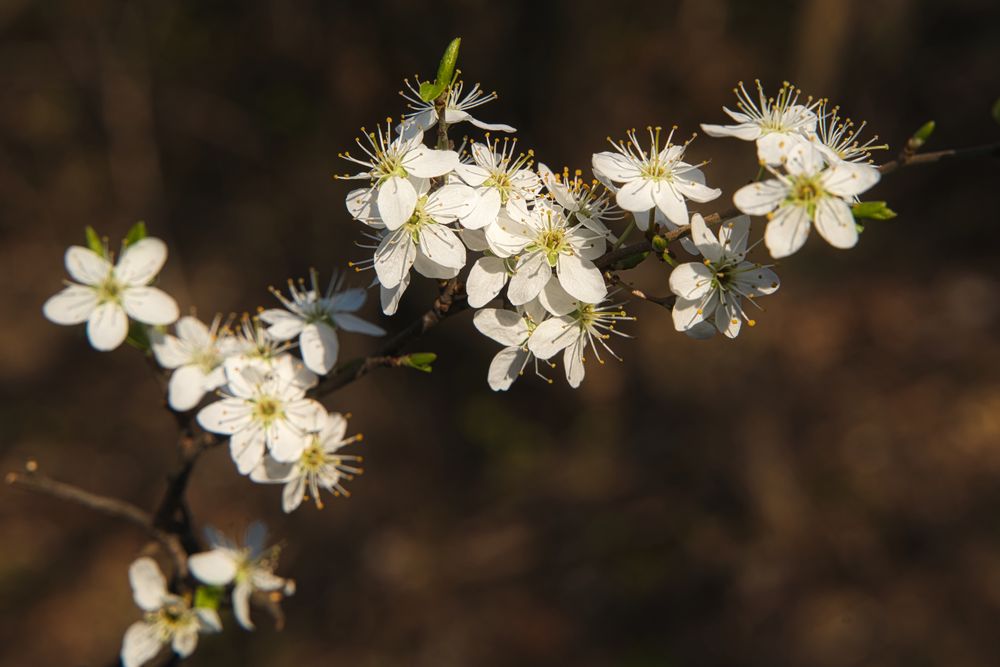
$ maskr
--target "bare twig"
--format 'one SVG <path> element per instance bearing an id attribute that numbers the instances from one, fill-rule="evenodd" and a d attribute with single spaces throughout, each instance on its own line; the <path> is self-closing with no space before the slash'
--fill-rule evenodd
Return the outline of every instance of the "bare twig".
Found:
<path id="1" fill-rule="evenodd" d="M 989 144 L 958 149 L 949 149 L 926 153 L 916 153 L 912 151 L 904 151 L 898 158 L 878 166 L 878 170 L 884 174 L 890 173 L 901 167 L 933 163 L 948 159 L 957 158 L 1000 157 L 1000 141 Z"/>
<path id="2" fill-rule="evenodd" d="M 671 311 L 677 298 L 673 295 L 659 297 L 650 295 L 628 283 L 615 273 L 611 272 L 605 272 L 605 277 L 609 282 L 626 290 L 629 294 L 638 298 L 655 304 L 663 307 Z"/>
<path id="3" fill-rule="evenodd" d="M 136 506 L 123 500 L 93 493 L 67 483 L 55 480 L 38 472 L 38 463 L 29 459 L 23 473 L 10 472 L 4 480 L 10 485 L 77 504 L 105 515 L 124 520 L 142 529 L 160 544 L 171 558 L 180 577 L 186 576 L 187 571 L 185 550 L 177 536 L 156 526 L 154 522 L 153 516 Z"/>

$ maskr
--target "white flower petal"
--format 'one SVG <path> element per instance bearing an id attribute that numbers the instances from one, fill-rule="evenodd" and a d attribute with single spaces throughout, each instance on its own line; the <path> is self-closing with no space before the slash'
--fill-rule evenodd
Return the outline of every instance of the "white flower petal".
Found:
<path id="1" fill-rule="evenodd" d="M 676 191 L 688 199 L 699 203 L 703 203 L 711 201 L 719 197 L 722 192 L 720 188 L 711 188 L 698 181 L 691 178 L 696 170 L 687 171 L 682 177 L 679 176 L 674 178 L 673 185 Z"/>
<path id="2" fill-rule="evenodd" d="M 810 228 L 810 219 L 804 206 L 788 205 L 781 207 L 767 224 L 765 232 L 765 243 L 772 257 L 779 258 L 788 256 L 800 249 L 807 239 Z"/>
<path id="3" fill-rule="evenodd" d="M 823 173 L 821 180 L 824 189 L 828 192 L 842 198 L 850 198 L 861 194 L 876 184 L 880 179 L 880 172 L 873 166 L 866 164 L 852 163 L 840 161 L 833 165 Z"/>
<path id="4" fill-rule="evenodd" d="M 506 391 L 518 377 L 528 360 L 530 353 L 525 349 L 519 346 L 511 346 L 503 349 L 493 357 L 488 370 L 488 385 L 495 391 Z"/>
<path id="5" fill-rule="evenodd" d="M 207 347 L 212 343 L 211 334 L 208 326 L 207 326 L 197 318 L 192 316 L 185 316 L 176 321 L 175 329 L 179 338 L 195 347 L 200 348 Z"/>
<path id="6" fill-rule="evenodd" d="M 653 182 L 644 178 L 638 178 L 623 185 L 616 195 L 616 201 L 619 207 L 629 212 L 641 213 L 652 209 L 656 204 L 654 197 L 655 186 Z"/>
<path id="7" fill-rule="evenodd" d="M 166 293 L 156 287 L 129 287 L 122 292 L 122 305 L 129 316 L 137 321 L 153 325 L 165 325 L 173 323 L 179 317 L 179 309 L 175 300 Z"/>
<path id="8" fill-rule="evenodd" d="M 468 229 L 481 229 L 496 222 L 500 212 L 502 200 L 500 193 L 494 188 L 481 189 L 477 194 L 478 198 L 469 212 L 461 220 L 461 224 Z"/>
<path id="9" fill-rule="evenodd" d="M 473 188 L 461 183 L 452 183 L 443 186 L 433 192 L 429 197 L 425 206 L 425 212 L 438 222 L 450 222 L 467 216 L 472 212 L 479 200 L 477 193 Z"/>
<path id="10" fill-rule="evenodd" d="M 265 449 L 265 438 L 263 432 L 258 429 L 247 429 L 234 434 L 230 438 L 230 456 L 236 464 L 240 475 L 248 475 L 263 460 Z"/>
<path id="11" fill-rule="evenodd" d="M 417 193 L 413 185 L 406 179 L 398 176 L 394 176 L 389 178 L 378 187 L 377 203 L 379 215 L 382 221 L 389 230 L 397 230 L 413 215 L 417 199 Z"/>
<path id="12" fill-rule="evenodd" d="M 231 435 L 244 429 L 250 424 L 252 408 L 245 402 L 239 399 L 227 398 L 209 404 L 199 411 L 196 418 L 200 426 L 206 430 L 215 433 L 225 435 Z"/>
<path id="13" fill-rule="evenodd" d="M 687 205 L 684 199 L 674 188 L 671 184 L 663 182 L 658 184 L 653 190 L 654 199 L 657 207 L 666 217 L 671 222 L 677 225 L 683 225 L 688 224 L 689 220 Z"/>
<path id="14" fill-rule="evenodd" d="M 538 297 L 538 304 L 547 312 L 558 317 L 569 314 L 576 310 L 578 306 L 577 301 L 574 297 L 567 293 L 558 280 L 550 280 Z M 530 314 L 532 303 L 525 305 L 525 311 Z M 541 318 L 533 316 L 534 321 L 539 322 Z"/>
<path id="15" fill-rule="evenodd" d="M 176 654 L 182 658 L 188 657 L 195 651 L 198 641 L 198 628 L 195 624 L 191 626 L 179 628 L 174 634 L 172 642 L 172 649 Z"/>
<path id="16" fill-rule="evenodd" d="M 115 267 L 115 277 L 128 286 L 140 286 L 145 285 L 152 281 L 162 268 L 167 258 L 167 246 L 162 240 L 151 237 L 147 237 L 136 242 L 125 249 Z"/>
<path id="17" fill-rule="evenodd" d="M 289 481 L 293 476 L 297 475 L 296 462 L 281 462 L 277 461 L 271 456 L 267 455 L 254 469 L 250 474 L 251 480 L 257 483 L 284 483 Z"/>
<path id="18" fill-rule="evenodd" d="M 390 316 L 397 312 L 400 301 L 408 286 L 410 281 L 410 277 L 408 273 L 402 278 L 399 284 L 392 288 L 388 288 L 383 285 L 380 286 L 380 303 L 383 313 Z"/>
<path id="19" fill-rule="evenodd" d="M 213 586 L 226 586 L 235 579 L 238 571 L 238 565 L 232 554 L 226 550 L 219 549 L 212 550 L 191 555 L 188 559 L 188 565 L 192 574 L 203 583 Z"/>
<path id="20" fill-rule="evenodd" d="M 142 621 L 138 621 L 129 626 L 124 635 L 120 656 L 123 667 L 140 667 L 156 657 L 162 649 L 159 630 L 155 625 Z"/>
<path id="21" fill-rule="evenodd" d="M 337 361 L 339 350 L 339 341 L 336 331 L 326 323 L 318 322 L 305 325 L 299 338 L 302 357 L 306 367 L 318 374 L 325 375 L 333 369 Z"/>
<path id="22" fill-rule="evenodd" d="M 517 131 L 516 128 L 506 124 L 498 123 L 488 123 L 480 121 L 469 115 L 466 120 L 476 127 L 486 131 L 499 131 L 509 133 L 513 133 Z M 446 117 L 449 112 L 451 110 L 446 110 Z"/>
<path id="23" fill-rule="evenodd" d="M 822 198 L 817 202 L 814 222 L 818 233 L 829 243 L 836 248 L 845 249 L 853 247 L 857 244 L 858 234 L 856 224 L 850 207 L 844 200 L 834 197 L 827 196 Z"/>
<path id="24" fill-rule="evenodd" d="M 585 376 L 585 371 L 584 356 L 586 349 L 586 341 L 581 337 L 576 340 L 569 346 L 564 349 L 563 360 L 567 382 L 573 388 L 578 388 L 582 382 Z"/>
<path id="25" fill-rule="evenodd" d="M 699 300 L 706 296 L 712 288 L 713 273 L 708 267 L 701 263 L 690 262 L 681 264 L 673 269 L 669 278 L 669 285 L 672 292 L 680 298 L 690 300 Z"/>
<path id="26" fill-rule="evenodd" d="M 259 314 L 261 321 L 269 325 L 266 330 L 268 335 L 276 341 L 280 341 L 289 340 L 301 334 L 305 324 L 305 320 L 300 316 L 285 310 L 276 308 L 265 310 Z"/>
<path id="27" fill-rule="evenodd" d="M 199 402 L 206 392 L 206 375 L 200 366 L 194 365 L 185 365 L 176 369 L 171 375 L 168 385 L 168 403 L 173 410 L 183 412 L 193 409 Z"/>
<path id="28" fill-rule="evenodd" d="M 460 273 L 461 269 L 452 267 L 443 266 L 429 259 L 419 251 L 413 263 L 413 268 L 416 272 L 425 277 L 437 280 L 446 280 L 455 277 Z"/>
<path id="29" fill-rule="evenodd" d="M 348 193 L 345 201 L 346 207 L 352 218 L 365 222 L 372 221 L 378 219 L 378 213 L 373 206 L 373 189 L 369 187 L 354 189 Z"/>
<path id="30" fill-rule="evenodd" d="M 108 351 L 116 349 L 126 339 L 128 332 L 128 319 L 125 312 L 119 304 L 114 302 L 106 302 L 94 308 L 88 319 L 87 333 L 89 341 L 94 348 L 101 351 Z"/>
<path id="31" fill-rule="evenodd" d="M 805 139 L 795 132 L 769 132 L 757 139 L 758 159 L 770 165 L 779 165 L 791 160 L 791 154 Z"/>
<path id="32" fill-rule="evenodd" d="M 819 173 L 823 168 L 825 161 L 821 153 L 806 139 L 800 137 L 794 140 L 794 146 L 787 153 L 787 161 L 785 165 L 786 170 L 793 176 L 812 176 Z"/>
<path id="33" fill-rule="evenodd" d="M 560 254 L 557 260 L 557 276 L 560 284 L 568 294 L 575 297 L 582 302 L 594 304 L 599 302 L 607 296 L 607 288 L 600 270 L 590 260 L 584 259 L 577 255 Z"/>
<path id="34" fill-rule="evenodd" d="M 789 186 L 777 179 L 771 179 L 765 181 L 749 184 L 741 188 L 733 196 L 734 205 L 742 212 L 750 215 L 763 215 L 777 208 L 789 193 Z"/>
<path id="35" fill-rule="evenodd" d="M 701 128 L 708 136 L 715 137 L 734 137 L 743 140 L 755 140 L 761 135 L 761 130 L 758 125 L 751 123 L 742 123 L 735 125 L 701 124 Z"/>
<path id="36" fill-rule="evenodd" d="M 252 587 L 247 583 L 241 582 L 235 586 L 232 595 L 233 612 L 238 623 L 246 630 L 253 630 L 255 627 L 250 618 L 250 609 L 249 602 L 252 591 Z"/>
<path id="37" fill-rule="evenodd" d="M 486 256 L 477 260 L 470 270 L 467 281 L 466 290 L 468 297 L 468 304 L 474 308 L 480 308 L 497 297 L 508 280 L 508 275 L 505 262 L 502 258 Z"/>
<path id="38" fill-rule="evenodd" d="M 96 291 L 89 287 L 81 285 L 70 285 L 46 301 L 43 307 L 43 313 L 45 317 L 56 324 L 65 325 L 75 325 L 85 322 L 96 307 L 98 299 Z"/>
<path id="39" fill-rule="evenodd" d="M 78 282 L 87 285 L 98 285 L 104 282 L 112 270 L 111 264 L 103 257 L 89 249 L 79 246 L 72 246 L 66 250 L 64 258 L 66 268 L 71 277 Z"/>
<path id="40" fill-rule="evenodd" d="M 718 237 L 710 231 L 702 216 L 698 213 L 694 213 L 691 217 L 691 237 L 700 253 L 708 260 L 714 264 L 718 264 L 723 256 L 723 248 L 719 241 Z"/>
<path id="41" fill-rule="evenodd" d="M 289 480 L 283 489 L 282 498 L 282 508 L 285 513 L 291 513 L 300 506 L 305 494 L 305 479 L 301 476 L 296 476 Z"/>
<path id="42" fill-rule="evenodd" d="M 341 330 L 356 333 L 373 336 L 384 336 L 387 332 L 382 328 L 372 323 L 368 322 L 353 314 L 344 312 L 333 314 L 332 318 L 336 327 Z"/>
<path id="43" fill-rule="evenodd" d="M 549 319 L 539 324 L 530 337 L 528 343 L 529 350 L 540 359 L 549 359 L 560 351 L 573 344 L 579 337 L 579 326 L 574 318 L 568 315 L 561 317 Z"/>
<path id="44" fill-rule="evenodd" d="M 466 264 L 466 249 L 455 231 L 443 225 L 435 224 L 425 224 L 419 228 L 419 251 L 430 260 L 445 267 L 461 269 Z"/>
<path id="45" fill-rule="evenodd" d="M 143 611 L 154 611 L 159 609 L 163 604 L 164 599 L 167 594 L 166 580 L 155 561 L 148 557 L 143 557 L 134 561 L 129 568 L 129 578 L 135 602 Z"/>
<path id="46" fill-rule="evenodd" d="M 716 308 L 714 322 L 716 329 L 731 339 L 736 337 L 740 333 L 742 322 L 742 316 L 740 311 L 738 297 L 734 299 L 731 295 L 725 304 L 721 304 Z"/>
<path id="47" fill-rule="evenodd" d="M 515 270 L 508 287 L 507 296 L 511 303 L 516 306 L 524 304 L 538 296 L 552 276 L 552 270 L 543 252 L 535 251 L 519 257 Z"/>
<path id="48" fill-rule="evenodd" d="M 625 182 L 640 178 L 640 169 L 632 162 L 615 152 L 606 151 L 597 153 L 592 156 L 592 166 L 595 172 L 598 172 L 609 179 L 618 182 Z"/>
<path id="49" fill-rule="evenodd" d="M 421 178 L 432 178 L 441 176 L 453 170 L 459 163 L 458 154 L 451 150 L 436 150 L 420 145 L 408 152 L 404 160 L 403 165 L 408 174 Z"/>
<path id="50" fill-rule="evenodd" d="M 505 346 L 521 346 L 528 337 L 528 328 L 520 314 L 512 310 L 489 308 L 477 310 L 473 318 L 476 329 L 484 335 Z"/>
<path id="51" fill-rule="evenodd" d="M 745 254 L 747 248 L 750 231 L 751 222 L 749 217 L 745 215 L 739 215 L 723 224 L 720 229 L 719 234 L 719 240 L 727 256 L 741 256 Z"/>
<path id="52" fill-rule="evenodd" d="M 417 251 L 416 247 L 409 232 L 404 229 L 388 235 L 382 240 L 374 255 L 374 265 L 380 284 L 388 288 L 395 288 L 408 273 L 413 264 Z"/>

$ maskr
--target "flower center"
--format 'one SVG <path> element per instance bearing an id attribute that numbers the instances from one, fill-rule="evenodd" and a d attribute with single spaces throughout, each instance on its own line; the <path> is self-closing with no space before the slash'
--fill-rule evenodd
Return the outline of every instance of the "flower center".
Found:
<path id="1" fill-rule="evenodd" d="M 502 203 L 506 204 L 509 198 L 511 190 L 513 186 L 509 174 L 504 171 L 498 170 L 493 172 L 490 177 L 484 182 L 484 186 L 496 188 L 500 194 Z"/>
<path id="2" fill-rule="evenodd" d="M 645 178 L 655 180 L 670 180 L 672 174 L 668 166 L 662 163 L 655 154 L 651 160 L 642 165 L 640 172 Z"/>
<path id="3" fill-rule="evenodd" d="M 419 243 L 419 232 L 422 227 L 428 224 L 432 224 L 436 221 L 425 211 L 425 206 L 429 198 L 425 195 L 419 198 L 415 206 L 414 211 L 409 220 L 402 226 L 409 231 L 414 243 Z"/>
<path id="4" fill-rule="evenodd" d="M 562 228 L 549 228 L 542 231 L 536 239 L 536 246 L 545 253 L 547 261 L 552 268 L 556 266 L 559 255 L 564 253 L 569 254 L 571 250 L 566 238 L 566 231 Z"/>
<path id="5" fill-rule="evenodd" d="M 282 403 L 278 400 L 269 396 L 264 396 L 257 399 L 254 404 L 253 413 L 254 418 L 266 425 L 283 416 Z"/>
<path id="6" fill-rule="evenodd" d="M 124 286 L 116 280 L 112 272 L 106 280 L 97 287 L 98 303 L 113 302 L 120 302 L 121 296 L 124 290 Z"/>

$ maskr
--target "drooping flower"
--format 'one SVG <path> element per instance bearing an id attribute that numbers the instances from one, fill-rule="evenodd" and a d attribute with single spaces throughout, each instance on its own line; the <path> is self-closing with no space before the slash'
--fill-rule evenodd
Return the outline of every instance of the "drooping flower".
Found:
<path id="1" fill-rule="evenodd" d="M 46 301 L 43 307 L 44 315 L 52 322 L 63 325 L 73 325 L 87 322 L 87 335 L 92 346 L 99 351 L 109 351 L 118 347 L 127 337 L 130 317 L 139 322 L 151 325 L 167 325 L 178 319 L 179 311 L 175 300 L 160 289 L 149 286 L 161 269 L 167 257 L 167 246 L 159 239 L 148 237 L 127 246 L 115 264 L 92 250 L 79 246 L 70 246 L 65 255 L 65 264 L 70 276 L 78 283 L 67 283 L 67 287 Z"/>
<path id="2" fill-rule="evenodd" d="M 505 124 L 492 124 L 479 121 L 470 115 L 471 110 L 498 98 L 496 92 L 487 93 L 482 90 L 479 83 L 475 83 L 463 98 L 464 82 L 459 80 L 450 86 L 445 108 L 445 123 L 451 125 L 465 121 L 483 130 L 490 131 L 517 132 L 515 128 Z M 407 116 L 397 130 L 404 136 L 410 136 L 416 131 L 424 132 L 438 123 L 438 112 L 434 102 L 427 102 L 421 99 L 418 89 L 407 78 L 404 82 L 409 92 L 400 91 L 400 95 L 408 102 L 407 106 L 416 113 Z"/>
<path id="3" fill-rule="evenodd" d="M 423 144 L 423 132 L 416 132 L 411 137 L 394 136 L 390 120 L 384 130 L 380 125 L 376 132 L 365 132 L 365 143 L 360 139 L 355 141 L 364 154 L 363 158 L 355 158 L 348 152 L 342 153 L 340 157 L 364 167 L 359 174 L 339 176 L 346 179 L 366 179 L 370 181 L 370 187 L 348 193 L 347 198 L 349 209 L 357 218 L 358 210 L 352 209 L 351 202 L 363 201 L 370 212 L 372 203 L 377 207 L 377 215 L 386 227 L 393 231 L 399 228 L 413 215 L 419 195 L 414 181 L 442 176 L 452 171 L 458 163 L 458 155 L 455 151 L 430 149 Z"/>
<path id="4" fill-rule="evenodd" d="M 283 355 L 269 368 L 262 363 L 236 358 L 228 358 L 224 364 L 227 382 L 222 392 L 223 398 L 202 408 L 197 415 L 197 421 L 207 431 L 230 436 L 230 453 L 241 474 L 249 474 L 264 456 L 265 450 L 279 461 L 295 461 L 307 445 L 307 434 L 315 429 L 327 413 L 318 401 L 304 397 L 307 387 L 302 380 L 302 365 L 289 355 Z"/>
<path id="5" fill-rule="evenodd" d="M 805 242 L 812 224 L 826 241 L 835 247 L 844 249 L 853 247 L 858 242 L 858 234 L 850 204 L 855 198 L 878 182 L 880 175 L 877 169 L 869 165 L 840 161 L 828 165 L 821 152 L 808 142 L 803 142 L 791 151 L 785 164 L 787 175 L 771 169 L 775 178 L 746 185 L 735 193 L 733 200 L 738 210 L 750 215 L 768 215 L 769 220 L 765 233 L 765 242 L 773 258 L 789 256 L 799 250 Z"/>
<path id="6" fill-rule="evenodd" d="M 216 611 L 209 608 L 191 608 L 186 599 L 168 592 L 165 579 L 155 561 L 146 556 L 133 562 L 129 569 L 129 576 L 135 602 L 145 612 L 143 620 L 133 623 L 125 633 L 120 654 L 123 667 L 139 667 L 156 657 L 165 646 L 169 645 L 175 654 L 183 658 L 190 656 L 197 647 L 199 633 L 215 633 L 222 630 L 221 622 Z"/>
<path id="7" fill-rule="evenodd" d="M 628 141 L 610 142 L 616 150 L 593 154 L 593 170 L 604 178 L 621 184 L 615 196 L 619 208 L 635 213 L 638 228 L 645 230 L 649 225 L 648 216 L 640 215 L 656 208 L 675 225 L 688 225 L 687 200 L 702 203 L 714 200 L 722 193 L 720 189 L 706 187 L 704 175 L 700 168 L 704 163 L 693 165 L 683 161 L 684 154 L 694 136 L 682 145 L 673 145 L 672 140 L 676 127 L 672 128 L 661 147 L 661 127 L 648 128 L 651 146 L 648 152 L 640 146 L 635 130 L 627 133 Z"/>
<path id="8" fill-rule="evenodd" d="M 337 362 L 339 347 L 337 329 L 374 336 L 385 336 L 385 330 L 360 318 L 355 313 L 365 304 L 366 292 L 363 288 L 344 288 L 345 278 L 343 274 L 334 274 L 325 293 L 320 292 L 317 271 L 310 270 L 311 287 L 307 287 L 301 280 L 297 286 L 291 279 L 288 283 L 290 297 L 286 297 L 275 289 L 271 290 L 286 309 L 268 309 L 259 314 L 260 319 L 269 325 L 267 334 L 277 340 L 288 340 L 298 337 L 303 360 L 309 369 L 320 374 L 328 374 Z"/>
<path id="9" fill-rule="evenodd" d="M 755 102 L 741 81 L 734 90 L 739 111 L 733 111 L 723 106 L 723 111 L 735 121 L 737 125 L 722 125 L 702 124 L 701 128 L 711 137 L 734 137 L 744 140 L 756 142 L 760 162 L 772 165 L 781 164 L 795 145 L 815 131 L 817 120 L 816 108 L 819 103 L 808 98 L 805 104 L 799 104 L 801 91 L 788 82 L 783 84 L 776 97 L 767 98 L 759 81 L 756 80 L 759 102 Z"/>
<path id="10" fill-rule="evenodd" d="M 501 257 L 518 256 L 508 288 L 507 297 L 513 305 L 522 305 L 537 297 L 552 277 L 554 271 L 558 281 L 567 292 L 584 301 L 599 302 L 608 292 L 603 277 L 593 260 L 602 255 L 606 246 L 605 237 L 590 230 L 581 223 L 571 224 L 562 208 L 540 200 L 531 210 L 512 207 L 507 214 L 501 215 L 497 223 L 487 228 L 486 236 L 494 253 Z"/>
<path id="11" fill-rule="evenodd" d="M 477 311 L 474 316 L 474 325 L 484 335 L 505 346 L 502 350 L 495 355 L 488 370 L 488 384 L 495 391 L 506 391 L 518 377 L 522 375 L 529 362 L 535 359 L 535 374 L 551 383 L 552 382 L 537 370 L 537 360 L 527 346 L 533 333 L 548 315 L 537 299 L 513 310 L 486 308 Z"/>
<path id="12" fill-rule="evenodd" d="M 235 337 L 227 331 L 220 332 L 221 316 L 216 316 L 210 328 L 194 316 L 186 316 L 179 319 L 175 326 L 176 336 L 154 329 L 150 331 L 151 348 L 160 367 L 173 370 L 168 385 L 168 403 L 172 409 L 182 412 L 192 409 L 200 402 L 205 393 L 221 387 L 226 381 L 223 363 L 226 357 L 241 352 L 241 346 Z"/>
<path id="13" fill-rule="evenodd" d="M 511 205 L 524 205 L 537 197 L 542 185 L 537 174 L 529 168 L 534 152 L 516 154 L 517 139 L 505 139 L 490 142 L 487 136 L 487 143 L 473 143 L 470 150 L 472 163 L 460 162 L 454 171 L 462 181 L 474 188 L 477 198 L 474 206 L 459 220 L 466 229 L 482 229 L 495 223 L 502 208 Z"/>
<path id="14" fill-rule="evenodd" d="M 319 509 L 323 507 L 320 490 L 325 490 L 336 496 L 350 496 L 349 492 L 342 486 L 342 480 L 350 480 L 363 471 L 359 466 L 362 456 L 339 453 L 340 449 L 349 444 L 362 440 L 361 434 L 346 437 L 347 419 L 339 413 L 329 413 L 317 430 L 309 434 L 309 442 L 297 461 L 281 462 L 268 455 L 251 473 L 251 480 L 260 483 L 284 483 L 282 502 L 283 512 L 290 513 L 299 507 L 308 491 Z"/>
<path id="15" fill-rule="evenodd" d="M 189 569 L 194 576 L 207 585 L 224 587 L 233 584 L 232 601 L 234 615 L 240 625 L 247 630 L 254 630 L 254 625 L 250 617 L 250 598 L 255 591 L 272 592 L 281 591 L 283 595 L 291 595 L 295 589 L 295 582 L 273 574 L 277 565 L 278 547 L 265 548 L 266 528 L 260 523 L 254 523 L 247 529 L 243 545 L 239 545 L 216 530 L 207 531 L 211 550 L 191 555 L 188 560 Z"/>
<path id="16" fill-rule="evenodd" d="M 597 346 L 599 344 L 612 356 L 620 360 L 619 356 L 610 348 L 607 342 L 611 335 L 630 337 L 616 329 L 617 322 L 636 319 L 623 311 L 620 304 L 587 303 L 578 300 L 561 288 L 559 284 L 552 280 L 542 293 L 539 300 L 545 308 L 553 317 L 542 322 L 533 332 L 527 344 L 530 351 L 540 359 L 549 359 L 562 350 L 567 382 L 576 389 L 585 377 L 585 356 L 589 347 L 600 364 L 604 363 Z"/>
<path id="17" fill-rule="evenodd" d="M 744 298 L 755 305 L 757 297 L 775 292 L 781 283 L 772 269 L 746 260 L 750 221 L 745 214 L 726 222 L 721 227 L 717 237 L 710 231 L 700 214 L 693 214 L 690 232 L 705 261 L 680 264 L 672 271 L 669 281 L 671 290 L 678 298 L 672 310 L 673 322 L 678 331 L 693 332 L 693 337 L 701 338 L 712 331 L 703 325 L 708 323 L 731 339 L 737 336 L 744 321 L 751 326 L 756 325 L 743 308 Z"/>

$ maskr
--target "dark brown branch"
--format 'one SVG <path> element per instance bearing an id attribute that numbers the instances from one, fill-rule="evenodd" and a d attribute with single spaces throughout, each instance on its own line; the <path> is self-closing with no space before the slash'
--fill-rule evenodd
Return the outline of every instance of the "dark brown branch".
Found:
<path id="1" fill-rule="evenodd" d="M 631 295 L 637 298 L 653 303 L 671 311 L 677 298 L 673 295 L 662 297 L 650 295 L 628 283 L 615 273 L 609 272 L 605 272 L 605 278 L 612 284 L 623 288 Z"/>
<path id="2" fill-rule="evenodd" d="M 160 544 L 171 558 L 180 576 L 186 576 L 186 554 L 177 536 L 156 526 L 154 522 L 153 516 L 136 506 L 120 499 L 99 495 L 79 488 L 73 485 L 55 480 L 38 472 L 38 464 L 34 461 L 28 461 L 23 473 L 12 472 L 7 475 L 5 480 L 7 484 L 77 504 L 108 516 L 121 519 L 142 529 Z"/>
<path id="3" fill-rule="evenodd" d="M 901 167 L 933 163 L 948 159 L 959 158 L 994 157 L 1000 157 L 1000 142 L 959 149 L 949 149 L 926 153 L 920 153 L 905 150 L 898 158 L 878 166 L 878 170 L 883 174 L 890 173 Z"/>

